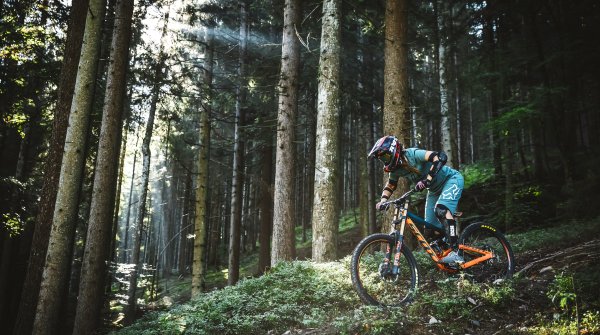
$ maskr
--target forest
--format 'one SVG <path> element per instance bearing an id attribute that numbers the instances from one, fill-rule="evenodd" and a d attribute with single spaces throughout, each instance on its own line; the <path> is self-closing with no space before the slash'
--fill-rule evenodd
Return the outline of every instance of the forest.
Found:
<path id="1" fill-rule="evenodd" d="M 600 212 L 600 3 L 591 0 L 79 0 L 0 0 L 0 329 L 7 334 L 452 334 L 600 334 Z M 481 221 L 499 228 L 511 243 L 516 258 L 515 277 L 495 284 L 475 284 L 463 276 L 436 272 L 413 239 L 406 242 L 419 263 L 421 286 L 413 304 L 386 310 L 362 303 L 350 280 L 350 255 L 359 241 L 370 234 L 390 231 L 390 215 L 375 210 L 388 178 L 380 161 L 366 157 L 378 138 L 396 136 L 404 147 L 447 153 L 447 165 L 464 175 L 459 230 Z M 426 191 L 413 197 L 413 211 L 423 214 Z M 415 187 L 402 179 L 392 199 Z"/>

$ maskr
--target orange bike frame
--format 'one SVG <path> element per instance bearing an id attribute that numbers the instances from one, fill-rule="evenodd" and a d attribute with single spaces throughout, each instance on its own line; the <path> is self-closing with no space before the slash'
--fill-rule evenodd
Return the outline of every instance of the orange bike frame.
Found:
<path id="1" fill-rule="evenodd" d="M 447 267 L 444 263 L 440 263 L 440 259 L 429 243 L 426 240 L 416 225 L 407 215 L 408 201 L 406 201 L 404 205 L 400 208 L 397 207 L 394 214 L 394 222 L 400 225 L 400 235 L 403 236 L 404 232 L 405 224 L 407 225 L 412 233 L 417 239 L 419 243 L 432 259 L 441 270 L 449 272 L 456 272 L 458 269 Z M 473 254 L 479 254 L 480 256 L 460 265 L 460 269 L 465 269 L 483 262 L 493 257 L 493 252 L 488 251 L 461 244 L 458 249 L 460 249 Z M 398 223 L 398 217 L 401 213 L 401 221 Z"/>

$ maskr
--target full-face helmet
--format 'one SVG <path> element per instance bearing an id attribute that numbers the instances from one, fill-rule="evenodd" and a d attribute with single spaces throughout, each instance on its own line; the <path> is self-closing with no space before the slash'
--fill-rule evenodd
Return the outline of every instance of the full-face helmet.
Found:
<path id="1" fill-rule="evenodd" d="M 392 136 L 384 136 L 377 141 L 371 150 L 368 156 L 370 158 L 375 157 L 384 163 L 384 171 L 389 172 L 396 170 L 402 163 L 402 146 L 396 137 Z"/>

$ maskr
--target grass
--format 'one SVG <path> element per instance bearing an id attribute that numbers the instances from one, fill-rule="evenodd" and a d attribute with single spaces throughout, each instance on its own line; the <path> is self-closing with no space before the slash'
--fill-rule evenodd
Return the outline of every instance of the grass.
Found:
<path id="1" fill-rule="evenodd" d="M 357 221 L 360 217 L 360 214 L 358 210 L 352 210 L 343 214 L 339 219 L 338 232 L 341 235 L 353 229 L 358 225 Z M 309 227 L 306 232 L 306 241 L 301 240 L 303 235 L 301 226 L 297 226 L 295 230 L 296 242 L 296 249 L 306 248 L 310 248 L 312 244 L 312 231 Z"/>
<path id="2" fill-rule="evenodd" d="M 280 333 L 289 328 L 302 328 L 313 327 L 329 321 L 331 315 L 336 315 L 339 310 L 346 310 L 358 303 L 357 297 L 352 293 L 352 287 L 347 274 L 347 264 L 340 262 L 319 264 L 303 261 L 281 263 L 264 276 L 240 281 L 237 285 L 201 295 L 199 298 L 164 312 L 157 312 L 148 314 L 134 325 L 122 330 L 118 334 L 209 334 L 213 333 L 224 334 L 255 334 L 266 333 L 269 329 Z"/>
<path id="3" fill-rule="evenodd" d="M 600 230 L 600 217 L 589 221 L 575 220 L 558 226 L 541 228 L 518 234 L 511 234 L 507 236 L 512 245 L 514 253 L 518 253 L 530 250 L 537 249 L 550 246 L 555 247 L 564 247 L 574 243 L 580 242 L 582 236 L 599 236 Z"/>
<path id="4" fill-rule="evenodd" d="M 422 286 L 415 301 L 406 308 L 384 309 L 362 305 L 353 289 L 349 274 L 349 256 L 339 261 L 321 264 L 305 261 L 281 263 L 261 277 L 243 279 L 237 285 L 206 293 L 194 300 L 160 311 L 148 313 L 134 324 L 115 333 L 120 335 L 185 334 L 281 334 L 289 330 L 313 329 L 320 334 L 383 334 L 406 333 L 421 334 L 428 333 L 443 334 L 471 332 L 480 334 L 493 333 L 498 329 L 516 322 L 522 323 L 505 332 L 515 334 L 575 334 L 578 325 L 572 313 L 564 313 L 560 306 L 553 304 L 550 296 L 571 297 L 563 277 L 551 275 L 547 280 L 539 277 L 534 280 L 518 278 L 495 285 L 474 284 L 460 276 L 450 276 L 433 270 L 430 261 L 422 252 L 415 252 L 421 268 Z M 586 223 L 578 222 L 508 236 L 516 252 L 518 260 L 521 253 L 551 246 L 560 247 L 579 242 L 581 236 L 596 236 L 600 229 L 597 219 Z M 584 267 L 571 274 L 576 290 L 580 320 L 579 329 L 588 334 L 600 333 L 599 299 L 597 293 L 600 288 L 600 265 Z M 246 259 L 243 266 L 249 270 L 256 259 Z M 172 284 L 173 290 L 184 291 L 186 287 Z M 346 223 L 346 231 L 354 230 L 351 223 Z"/>

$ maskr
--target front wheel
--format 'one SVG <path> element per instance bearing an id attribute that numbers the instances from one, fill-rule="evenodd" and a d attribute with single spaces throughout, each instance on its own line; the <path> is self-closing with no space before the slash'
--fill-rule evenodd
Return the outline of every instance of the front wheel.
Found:
<path id="1" fill-rule="evenodd" d="M 403 245 L 399 259 L 399 265 L 397 271 L 393 267 L 393 255 L 395 239 L 391 235 L 380 233 L 371 235 L 363 239 L 353 251 L 351 262 L 351 274 L 353 285 L 362 301 L 368 304 L 386 306 L 397 306 L 410 301 L 413 297 L 416 291 L 418 283 L 418 275 L 417 262 L 409 249 Z M 392 250 L 390 259 L 386 260 L 388 250 Z"/>
<path id="2" fill-rule="evenodd" d="M 468 226 L 460 236 L 459 243 L 460 244 L 492 252 L 492 258 L 468 268 L 464 271 L 477 282 L 495 282 L 496 280 L 510 278 L 514 272 L 514 267 L 515 263 L 514 256 L 511 246 L 505 236 L 494 227 L 483 223 L 475 223 Z M 459 250 L 466 263 L 480 256 L 480 254 L 470 252 L 469 250 Z"/>

